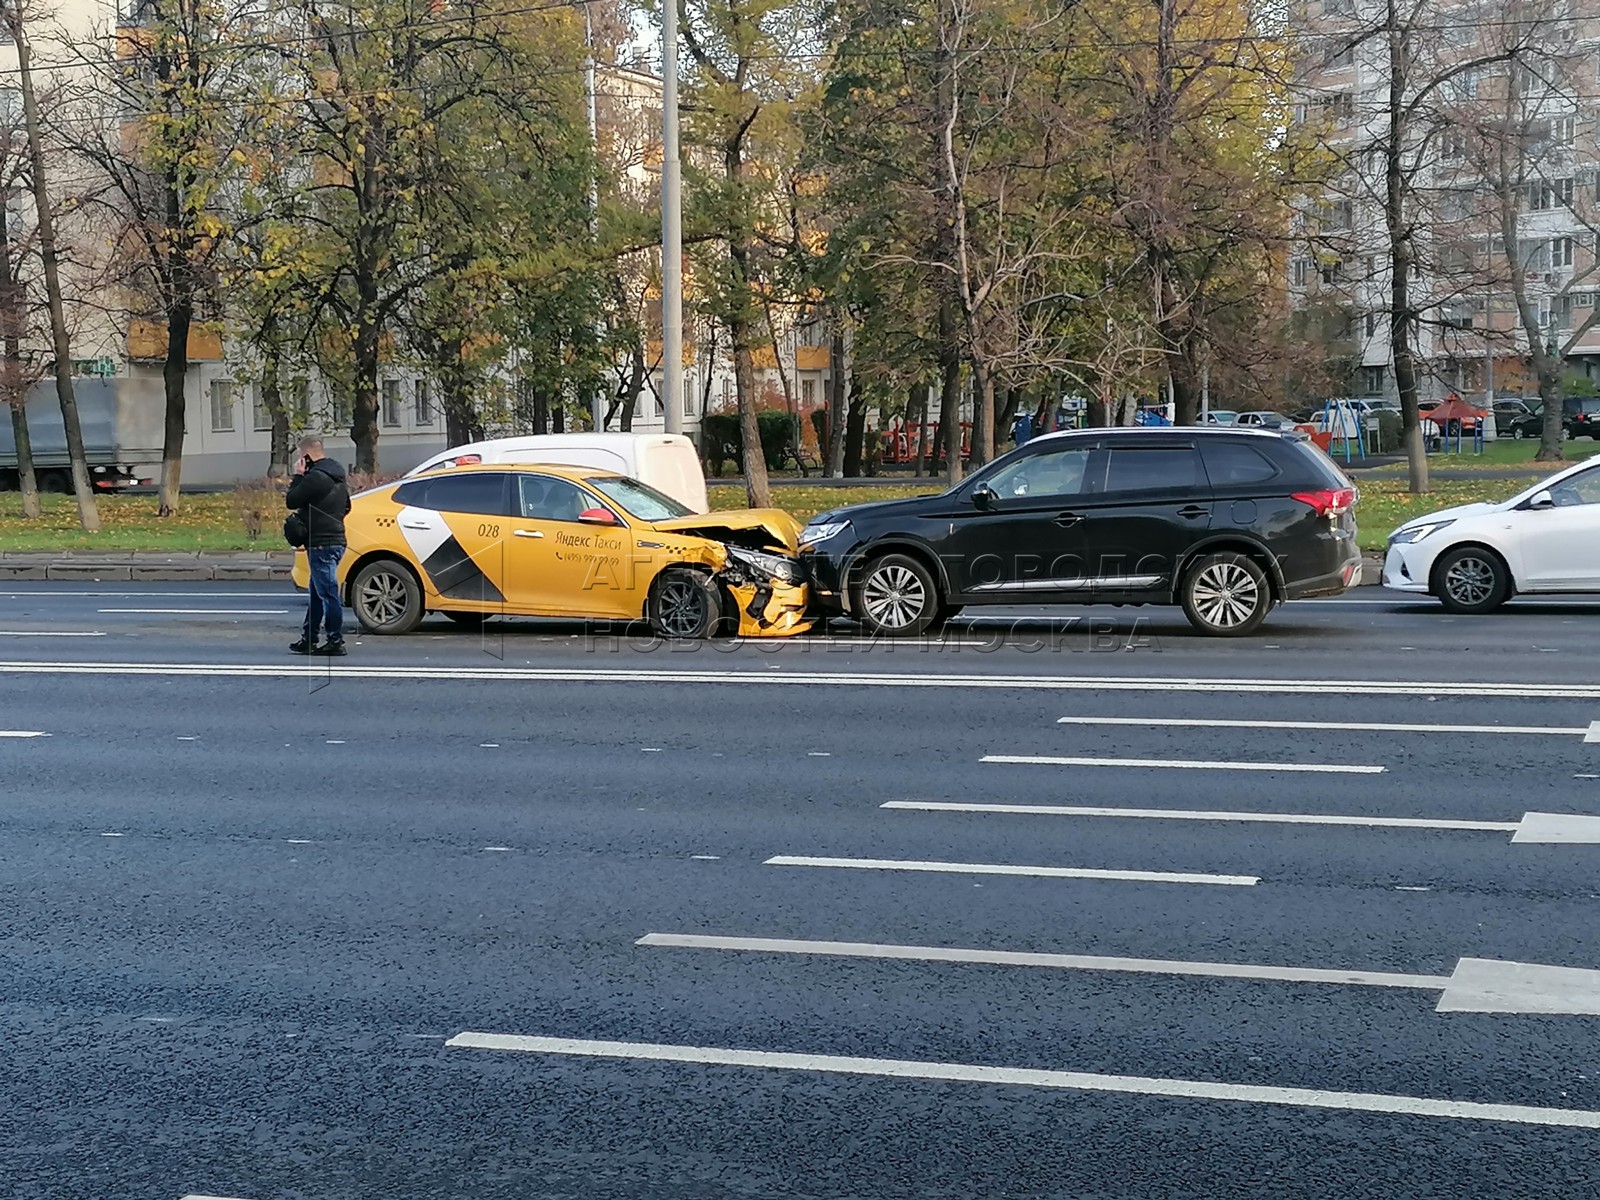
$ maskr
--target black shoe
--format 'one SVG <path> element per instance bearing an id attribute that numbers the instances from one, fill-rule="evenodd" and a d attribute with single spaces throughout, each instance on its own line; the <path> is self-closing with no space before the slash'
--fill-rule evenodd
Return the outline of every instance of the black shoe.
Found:
<path id="1" fill-rule="evenodd" d="M 312 653 L 319 656 L 326 656 L 331 657 L 348 655 L 344 642 L 340 640 L 327 642 L 317 647 Z"/>
<path id="2" fill-rule="evenodd" d="M 310 655 L 314 653 L 313 644 L 307 639 L 303 638 L 293 643 L 289 646 L 289 652 L 293 654 L 302 655 Z"/>

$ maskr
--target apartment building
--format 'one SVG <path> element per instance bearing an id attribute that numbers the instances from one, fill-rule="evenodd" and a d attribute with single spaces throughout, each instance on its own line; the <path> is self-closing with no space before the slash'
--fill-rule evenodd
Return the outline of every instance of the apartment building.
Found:
<path id="1" fill-rule="evenodd" d="M 1407 218 L 1415 230 L 1412 299 L 1419 316 L 1414 341 L 1422 397 L 1530 394 L 1529 337 L 1516 297 L 1525 297 L 1541 344 L 1565 357 L 1568 370 L 1600 376 L 1596 231 L 1600 222 L 1600 4 L 1585 0 L 1514 0 L 1509 5 L 1476 1 L 1402 7 L 1397 27 L 1409 66 L 1400 157 Z M 1395 390 L 1389 321 L 1392 274 L 1385 211 L 1391 127 L 1391 42 L 1387 4 L 1370 0 L 1310 0 L 1291 18 L 1290 39 L 1296 53 L 1295 121 L 1321 139 L 1338 166 L 1329 184 L 1302 212 L 1289 262 L 1291 298 L 1331 354 L 1349 363 L 1349 394 L 1393 397 Z"/>

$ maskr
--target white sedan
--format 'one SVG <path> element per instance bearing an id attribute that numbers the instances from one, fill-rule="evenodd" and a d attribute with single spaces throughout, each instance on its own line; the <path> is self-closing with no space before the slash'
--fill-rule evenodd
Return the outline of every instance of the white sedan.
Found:
<path id="1" fill-rule="evenodd" d="M 1506 501 L 1452 507 L 1406 523 L 1390 536 L 1383 572 L 1384 587 L 1436 596 L 1450 612 L 1473 614 L 1492 611 L 1515 594 L 1600 593 L 1600 457 L 1572 465 Z"/>

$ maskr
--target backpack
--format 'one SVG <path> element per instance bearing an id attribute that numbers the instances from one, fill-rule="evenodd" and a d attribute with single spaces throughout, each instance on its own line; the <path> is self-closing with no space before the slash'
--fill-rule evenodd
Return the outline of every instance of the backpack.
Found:
<path id="1" fill-rule="evenodd" d="M 285 540 L 290 547 L 301 549 L 306 547 L 309 539 L 309 531 L 306 522 L 299 512 L 295 511 L 290 513 L 284 522 L 283 533 Z"/>

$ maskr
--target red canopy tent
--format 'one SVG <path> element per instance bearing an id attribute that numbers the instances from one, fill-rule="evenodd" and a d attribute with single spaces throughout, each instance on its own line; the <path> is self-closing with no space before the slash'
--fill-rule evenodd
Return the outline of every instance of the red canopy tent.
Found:
<path id="1" fill-rule="evenodd" d="M 1455 397 L 1451 397 L 1435 408 L 1423 415 L 1423 419 L 1433 422 L 1442 427 L 1451 422 L 1466 423 L 1487 418 L 1489 412 L 1474 408 Z"/>

